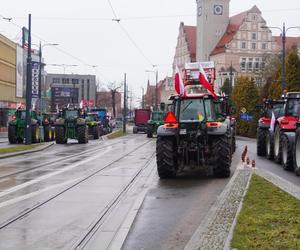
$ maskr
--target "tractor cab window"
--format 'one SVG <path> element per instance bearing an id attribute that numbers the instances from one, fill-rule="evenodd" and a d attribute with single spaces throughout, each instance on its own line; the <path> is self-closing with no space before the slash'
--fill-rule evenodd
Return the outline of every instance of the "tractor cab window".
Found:
<path id="1" fill-rule="evenodd" d="M 290 99 L 289 101 L 288 99 L 287 106 L 287 111 L 288 115 L 298 117 L 300 116 L 300 99 Z"/>
<path id="2" fill-rule="evenodd" d="M 181 102 L 180 113 L 180 120 L 183 121 L 197 121 L 202 122 L 206 120 L 211 121 L 209 120 L 213 120 L 214 112 L 212 102 L 212 100 L 208 99 L 186 99 L 188 100 L 184 100 Z"/>
<path id="3" fill-rule="evenodd" d="M 159 112 L 153 112 L 152 115 L 152 120 L 157 121 L 163 120 L 164 116 L 163 113 Z"/>

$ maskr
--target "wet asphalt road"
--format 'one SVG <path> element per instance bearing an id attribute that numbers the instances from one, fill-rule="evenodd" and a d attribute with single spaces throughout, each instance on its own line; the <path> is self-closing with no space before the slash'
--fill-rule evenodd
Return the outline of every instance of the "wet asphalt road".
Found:
<path id="1" fill-rule="evenodd" d="M 144 137 L 128 136 L 129 137 L 108 141 L 91 141 L 86 145 L 71 144 L 65 145 L 55 145 L 48 150 L 40 153 L 0 160 L 0 249 L 65 249 L 81 247 L 88 243 L 86 239 L 91 239 L 90 234 L 94 227 L 98 227 L 113 209 L 115 205 L 135 183 L 134 180 L 142 175 L 149 176 L 148 168 L 154 168 L 154 141 L 148 140 Z M 103 242 L 98 245 L 93 245 L 93 249 L 103 249 Z M 114 239 L 111 235 L 102 237 L 108 242 Z M 117 223 L 125 218 L 118 214 Z"/>
<path id="2" fill-rule="evenodd" d="M 230 179 L 219 179 L 207 177 L 202 173 L 188 172 L 183 173 L 174 180 L 160 180 L 156 174 L 155 150 L 155 139 L 147 139 L 144 133 L 107 141 L 91 141 L 86 145 L 78 145 L 75 140 L 67 145 L 54 145 L 47 150 L 38 153 L 0 160 L 0 249 L 72 249 L 76 248 L 97 249 L 119 249 L 125 239 L 123 249 L 182 249 L 193 234 L 218 196 Z M 242 150 L 247 144 L 251 160 L 256 158 L 257 166 L 273 172 L 297 185 L 300 185 L 300 178 L 289 172 L 284 171 L 279 165 L 260 157 L 256 157 L 256 145 L 255 140 L 240 138 L 238 142 L 238 146 L 232 162 L 232 175 L 240 159 Z"/>

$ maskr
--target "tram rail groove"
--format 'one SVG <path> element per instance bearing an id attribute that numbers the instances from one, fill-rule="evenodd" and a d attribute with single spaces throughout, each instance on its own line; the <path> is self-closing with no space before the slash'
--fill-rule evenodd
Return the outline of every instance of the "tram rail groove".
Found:
<path id="1" fill-rule="evenodd" d="M 82 183 L 91 178 L 100 172 L 111 166 L 134 152 L 140 149 L 152 141 L 146 141 L 146 142 L 140 145 L 139 145 L 132 150 L 117 159 L 110 162 L 101 168 L 88 175 L 84 177 L 80 180 L 68 187 L 56 194 L 46 200 L 42 202 L 37 204 L 30 208 L 27 208 L 18 214 L 18 215 L 11 218 L 4 222 L 4 223 L 0 224 L 0 230 L 1 230 L 15 222 L 30 214 L 39 208 L 46 204 L 65 193 L 75 187 Z M 153 156 L 149 157 L 153 159 Z"/>

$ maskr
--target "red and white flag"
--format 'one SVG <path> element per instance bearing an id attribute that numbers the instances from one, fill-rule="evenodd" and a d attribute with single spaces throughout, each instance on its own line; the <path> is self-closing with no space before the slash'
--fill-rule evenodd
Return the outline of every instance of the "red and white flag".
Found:
<path id="1" fill-rule="evenodd" d="M 182 76 L 178 68 L 178 66 L 176 66 L 175 79 L 175 88 L 176 92 L 180 95 L 185 96 L 186 92 L 185 94 L 185 89 Z"/>
<path id="2" fill-rule="evenodd" d="M 199 80 L 200 84 L 212 94 L 214 98 L 217 98 L 217 96 L 215 92 L 214 92 L 212 87 L 210 83 L 209 83 L 204 70 L 201 64 L 199 64 L 200 69 L 199 76 Z"/>

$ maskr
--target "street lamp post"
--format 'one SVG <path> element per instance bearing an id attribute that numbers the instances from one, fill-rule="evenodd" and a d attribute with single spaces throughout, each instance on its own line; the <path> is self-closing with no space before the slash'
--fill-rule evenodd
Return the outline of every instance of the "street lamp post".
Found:
<path id="1" fill-rule="evenodd" d="M 60 44 L 54 43 L 49 43 L 41 45 L 41 41 L 39 44 L 39 74 L 38 81 L 39 89 L 38 93 L 39 103 L 40 104 L 39 106 L 40 110 L 42 106 L 42 82 L 41 84 L 42 80 L 42 48 L 44 48 L 46 46 L 56 46 Z"/>
<path id="2" fill-rule="evenodd" d="M 282 78 L 281 82 L 282 88 L 282 92 L 283 94 L 286 89 L 285 74 L 285 65 L 286 47 L 286 32 L 291 29 L 300 29 L 300 26 L 295 26 L 286 28 L 285 23 L 283 23 L 283 27 L 282 28 L 278 27 L 266 26 L 261 26 L 261 28 L 277 29 L 281 31 L 282 47 Z"/>

